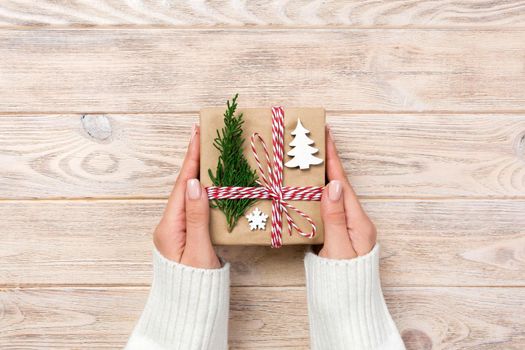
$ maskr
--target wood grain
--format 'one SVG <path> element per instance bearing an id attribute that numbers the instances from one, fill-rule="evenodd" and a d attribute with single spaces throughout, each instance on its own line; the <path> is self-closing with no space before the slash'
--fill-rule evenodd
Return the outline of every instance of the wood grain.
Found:
<path id="1" fill-rule="evenodd" d="M 40 201 L 0 202 L 0 216 L 2 220 L 2 234 L 0 238 L 0 286 L 25 286 L 59 284 L 71 285 L 86 284 L 149 285 L 151 278 L 151 234 L 163 210 L 164 201 L 130 201 L 124 200 L 98 201 Z M 382 280 L 385 285 L 394 286 L 525 286 L 525 215 L 525 201 L 457 200 L 452 201 L 392 200 L 385 201 L 367 200 L 363 204 L 377 226 L 382 247 Z M 278 250 L 267 247 L 230 247 L 219 248 L 219 254 L 232 263 L 232 284 L 239 286 L 295 286 L 304 284 L 303 256 L 305 247 L 286 247 Z"/>
<path id="2" fill-rule="evenodd" d="M 110 349 L 121 348 L 125 343 L 143 307 L 147 294 L 146 288 L 45 288 L 41 289 L 30 289 L 4 290 L 0 292 L 0 347 L 5 350 L 18 349 L 39 349 L 49 347 L 56 349 Z M 520 288 L 385 288 L 385 298 L 408 349 L 464 349 L 468 348 L 485 349 L 522 349 L 525 345 L 525 320 L 517 310 L 522 307 L 524 290 Z M 229 343 L 231 349 L 258 349 L 265 348 L 308 349 L 308 323 L 304 287 L 282 288 L 234 287 L 231 296 L 230 329 Z"/>
<path id="3" fill-rule="evenodd" d="M 180 115 L 70 115 L 0 116 L 0 163 L 4 165 L 0 169 L 0 198 L 115 197 L 165 197 L 169 194 L 187 148 L 192 123 L 197 121 L 197 115 L 188 116 Z"/>
<path id="4" fill-rule="evenodd" d="M 442 0 L 436 1 L 424 0 L 416 1 L 398 0 L 385 2 L 367 1 L 351 1 L 333 0 L 320 2 L 279 0 L 270 2 L 260 1 L 204 1 L 195 3 L 191 1 L 177 1 L 145 0 L 124 2 L 115 0 L 105 0 L 89 2 L 79 1 L 52 1 L 6 0 L 0 6 L 0 24 L 7 26 L 19 25 L 28 26 L 95 26 L 99 25 L 126 26 L 158 25 L 163 26 L 253 26 L 257 27 L 270 26 L 341 26 L 364 27 L 368 26 L 387 27 L 391 26 L 426 27 L 445 26 L 449 27 L 466 26 L 523 26 L 525 22 L 525 4 L 520 0 L 479 2 Z"/>
<path id="5" fill-rule="evenodd" d="M 523 56 L 525 49 L 525 29 L 485 30 L 371 30 L 345 29 L 259 30 L 255 29 L 191 30 L 144 29 L 130 30 L 0 30 L 0 96 L 0 111 L 9 112 L 105 113 L 116 112 L 188 112 L 203 107 L 223 104 L 225 99 L 239 91 L 243 105 L 256 107 L 276 104 L 307 107 L 323 105 L 327 110 L 363 111 L 427 111 L 482 112 L 493 111 L 522 112 L 525 104 L 525 86 Z"/>
<path id="6" fill-rule="evenodd" d="M 158 221 L 185 151 L 190 128 L 200 107 L 219 105 L 238 91 L 243 106 L 252 107 L 273 105 L 325 107 L 347 173 L 377 227 L 382 248 L 381 273 L 387 302 L 408 350 L 447 349 L 525 349 L 525 319 L 521 311 L 525 296 L 525 2 L 521 0 L 497 1 L 408 0 L 376 1 L 260 1 L 70 0 L 7 0 L 0 3 L 0 321 L 0 349 L 114 349 L 123 347 L 144 305 L 151 277 L 151 232 Z M 218 246 L 218 253 L 232 263 L 231 349 L 308 349 L 308 324 L 304 289 L 303 246 L 279 248 Z"/>
<path id="7" fill-rule="evenodd" d="M 186 149 L 192 122 L 198 121 L 196 113 L 186 114 L 115 115 L 0 115 L 0 182 L 0 198 L 9 199 L 52 198 L 153 198 L 166 197 L 174 181 Z M 402 115 L 352 114 L 333 112 L 327 117 L 345 167 L 358 194 L 364 197 L 408 197 L 427 198 L 474 197 L 523 198 L 525 194 L 525 115 Z"/>

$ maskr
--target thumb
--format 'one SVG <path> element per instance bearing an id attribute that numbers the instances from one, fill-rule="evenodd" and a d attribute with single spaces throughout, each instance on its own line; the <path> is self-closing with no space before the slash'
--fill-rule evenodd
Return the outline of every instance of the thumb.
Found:
<path id="1" fill-rule="evenodd" d="M 343 196 L 343 185 L 341 181 L 337 180 L 332 180 L 324 190 L 321 201 L 321 215 L 324 226 L 324 245 L 319 254 L 320 256 L 333 259 L 349 259 L 357 256 L 352 246 L 348 232 L 345 211 Z"/>
<path id="2" fill-rule="evenodd" d="M 220 264 L 211 243 L 209 231 L 209 204 L 205 189 L 197 179 L 189 179 L 186 184 L 185 208 L 186 220 L 186 242 L 181 262 L 186 265 L 199 268 L 219 268 Z"/>

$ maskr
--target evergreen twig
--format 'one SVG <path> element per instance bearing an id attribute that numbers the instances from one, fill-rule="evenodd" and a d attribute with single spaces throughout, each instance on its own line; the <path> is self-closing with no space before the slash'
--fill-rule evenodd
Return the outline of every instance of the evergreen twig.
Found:
<path id="1" fill-rule="evenodd" d="M 208 168 L 208 173 L 214 186 L 229 186 L 252 187 L 257 186 L 257 182 L 258 177 L 255 171 L 251 169 L 246 158 L 243 153 L 244 138 L 242 134 L 243 114 L 234 115 L 237 108 L 237 100 L 238 94 L 236 94 L 231 101 L 227 101 L 227 108 L 224 114 L 224 126 L 221 131 L 217 130 L 217 136 L 214 140 L 214 147 L 220 152 L 215 175 Z M 255 199 L 221 199 L 217 200 L 212 200 L 211 205 L 218 208 L 226 215 L 228 233 L 232 231 L 240 217 L 242 217 L 247 209 L 257 200 Z"/>

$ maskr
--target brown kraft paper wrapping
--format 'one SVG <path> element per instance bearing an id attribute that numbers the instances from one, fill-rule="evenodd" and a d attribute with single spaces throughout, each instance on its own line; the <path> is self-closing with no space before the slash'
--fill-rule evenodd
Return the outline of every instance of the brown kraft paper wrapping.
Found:
<path id="1" fill-rule="evenodd" d="M 308 137 L 315 141 L 311 146 L 320 150 L 313 155 L 324 160 L 320 165 L 311 165 L 309 169 L 302 170 L 295 168 L 284 167 L 283 180 L 283 186 L 325 186 L 325 112 L 323 108 L 284 108 L 285 139 L 284 146 L 284 163 L 293 158 L 286 154 L 292 148 L 289 144 L 293 138 L 290 132 L 295 129 L 298 117 L 306 129 L 310 131 Z M 219 209 L 211 208 L 210 213 L 210 231 L 212 242 L 219 245 L 271 245 L 271 200 L 261 199 L 246 210 L 245 215 L 258 208 L 268 216 L 265 230 L 258 230 L 250 231 L 247 218 L 241 217 L 232 232 L 228 232 L 225 216 Z M 213 145 L 218 130 L 223 128 L 223 117 L 226 107 L 203 108 L 200 113 L 200 180 L 205 187 L 213 185 L 208 174 L 208 168 L 215 174 L 219 152 Z M 243 112 L 243 134 L 245 141 L 243 151 L 250 165 L 260 177 L 258 169 L 250 147 L 250 138 L 253 132 L 259 133 L 266 143 L 270 153 L 270 159 L 273 160 L 271 137 L 271 108 L 247 108 L 237 110 L 237 114 Z M 320 212 L 320 201 L 290 201 L 290 203 L 311 217 L 316 224 L 317 230 L 315 237 L 311 239 L 301 236 L 295 230 L 290 237 L 285 219 L 283 216 L 283 245 L 300 244 L 318 244 L 323 242 L 323 227 Z M 305 219 L 290 209 L 291 215 L 299 227 L 306 233 L 311 232 L 311 226 Z M 263 169 L 267 168 L 264 158 L 262 147 L 258 147 L 259 157 L 262 162 Z"/>

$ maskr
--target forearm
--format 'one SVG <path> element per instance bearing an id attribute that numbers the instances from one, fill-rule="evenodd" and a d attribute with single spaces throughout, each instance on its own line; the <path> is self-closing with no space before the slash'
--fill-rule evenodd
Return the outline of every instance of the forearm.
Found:
<path id="1" fill-rule="evenodd" d="M 219 269 L 202 269 L 189 267 L 166 259 L 155 249 L 154 254 L 154 277 L 150 293 L 143 313 L 130 338 L 126 347 L 127 350 L 147 350 L 184 349 L 227 349 L 227 336 L 229 301 L 229 263 Z"/>
<path id="2" fill-rule="evenodd" d="M 311 253 L 307 254 L 305 261 L 311 341 L 311 348 L 316 350 L 323 349 L 335 350 L 340 349 L 393 350 L 404 349 L 403 343 L 386 305 L 382 293 L 379 276 L 379 248 L 377 244 L 372 251 L 367 255 L 347 260 L 337 260 L 322 258 Z"/>

